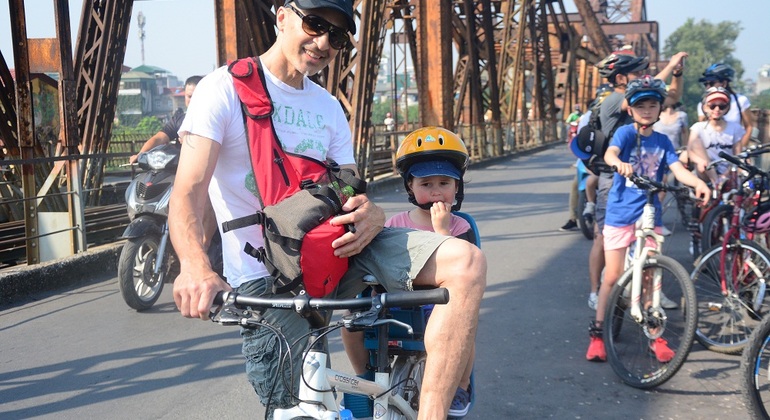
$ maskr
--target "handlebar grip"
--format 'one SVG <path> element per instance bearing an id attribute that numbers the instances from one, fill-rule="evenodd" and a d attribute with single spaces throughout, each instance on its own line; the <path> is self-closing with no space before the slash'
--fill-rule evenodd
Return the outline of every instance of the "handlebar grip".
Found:
<path id="1" fill-rule="evenodd" d="M 449 291 L 444 288 L 436 288 L 438 289 L 423 290 L 408 292 L 404 292 L 386 293 L 381 296 L 384 307 L 409 307 L 430 304 L 445 304 L 449 302 Z"/>
<path id="2" fill-rule="evenodd" d="M 216 305 L 220 305 L 226 300 L 229 293 L 232 293 L 230 292 L 224 291 L 220 291 L 218 292 L 217 292 L 214 298 L 213 304 Z"/>
<path id="3" fill-rule="evenodd" d="M 724 152 L 725 151 L 719 151 L 718 156 L 734 164 L 739 166 L 743 166 L 743 162 L 742 162 L 736 158 L 731 155 Z"/>

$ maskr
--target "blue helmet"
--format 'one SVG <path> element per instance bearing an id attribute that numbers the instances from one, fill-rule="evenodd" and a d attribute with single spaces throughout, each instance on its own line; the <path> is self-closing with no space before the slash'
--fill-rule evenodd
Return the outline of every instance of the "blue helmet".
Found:
<path id="1" fill-rule="evenodd" d="M 643 99 L 651 98 L 662 104 L 667 96 L 666 84 L 662 80 L 653 78 L 652 76 L 647 75 L 629 82 L 626 88 L 625 97 L 631 107 Z"/>
<path id="2" fill-rule="evenodd" d="M 715 63 L 708 67 L 703 73 L 701 78 L 699 78 L 699 82 L 701 83 L 717 81 L 731 81 L 735 75 L 735 71 L 729 64 L 723 63 Z"/>

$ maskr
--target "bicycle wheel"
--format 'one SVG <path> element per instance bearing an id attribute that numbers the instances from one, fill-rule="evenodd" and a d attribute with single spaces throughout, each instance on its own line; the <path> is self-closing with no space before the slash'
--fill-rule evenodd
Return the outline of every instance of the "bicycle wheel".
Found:
<path id="1" fill-rule="evenodd" d="M 579 192 L 578 219 L 578 223 L 583 234 L 587 239 L 592 240 L 594 237 L 594 223 L 593 214 L 590 218 L 583 215 L 584 210 L 587 202 L 586 194 L 584 190 Z"/>
<path id="2" fill-rule="evenodd" d="M 751 417 L 758 419 L 765 419 L 770 418 L 770 324 L 770 317 L 768 317 L 755 329 L 744 352 L 741 365 L 742 383 L 742 392 L 745 404 Z"/>
<path id="3" fill-rule="evenodd" d="M 721 285 L 721 264 L 722 246 L 718 245 L 708 250 L 697 262 L 691 277 L 697 293 L 699 320 L 695 338 L 707 349 L 717 352 L 731 354 L 739 353 L 746 345 L 753 329 L 757 327 L 762 317 L 770 311 L 770 302 L 767 298 L 765 290 L 766 285 L 765 278 L 770 272 L 770 254 L 754 241 L 742 240 L 724 248 L 725 271 L 727 294 L 723 293 Z"/>
<path id="4" fill-rule="evenodd" d="M 407 354 L 399 355 L 394 363 L 391 376 L 391 387 L 396 393 L 404 398 L 416 412 L 419 407 L 419 401 L 422 381 L 425 369 L 426 357 L 425 352 L 411 352 Z M 391 413 L 387 420 L 402 420 L 406 418 L 399 413 L 391 406 Z"/>
<path id="5" fill-rule="evenodd" d="M 733 210 L 733 206 L 729 204 L 722 204 L 709 211 L 704 220 L 702 226 L 701 247 L 700 252 L 704 253 L 713 246 L 721 244 L 725 233 L 730 228 L 732 214 Z"/>
<path id="6" fill-rule="evenodd" d="M 604 330 L 613 332 L 604 336 L 608 362 L 623 382 L 635 388 L 648 389 L 661 385 L 672 377 L 681 367 L 688 355 L 692 345 L 697 319 L 697 312 L 689 309 L 695 307 L 695 292 L 686 271 L 677 261 L 665 256 L 653 256 L 646 259 L 643 269 L 643 284 L 641 300 L 643 308 L 651 298 L 653 276 L 661 276 L 661 291 L 670 299 L 678 303 L 678 308 L 655 311 L 650 308 L 643 309 L 643 319 L 638 323 L 631 315 L 631 311 L 626 309 L 629 304 L 626 288 L 632 281 L 631 270 L 627 271 L 613 288 L 604 318 Z M 660 361 L 650 346 L 662 344 L 658 339 L 663 339 L 674 354 L 668 361 Z"/>

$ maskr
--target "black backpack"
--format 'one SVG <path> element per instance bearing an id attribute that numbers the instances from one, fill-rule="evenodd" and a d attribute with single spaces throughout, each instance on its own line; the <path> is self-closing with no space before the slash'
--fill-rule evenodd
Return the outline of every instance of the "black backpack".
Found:
<path id="1" fill-rule="evenodd" d="M 572 149 L 576 156 L 582 160 L 586 167 L 596 174 L 600 172 L 610 172 L 610 168 L 606 164 L 603 159 L 605 152 L 614 133 L 620 125 L 620 118 L 607 136 L 602 129 L 601 118 L 600 114 L 601 102 L 591 107 L 591 115 L 586 126 L 582 127 L 573 141 Z"/>

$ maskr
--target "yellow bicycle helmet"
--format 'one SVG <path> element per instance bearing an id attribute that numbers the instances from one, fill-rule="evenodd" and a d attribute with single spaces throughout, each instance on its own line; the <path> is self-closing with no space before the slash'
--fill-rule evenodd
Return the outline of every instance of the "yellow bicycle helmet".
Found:
<path id="1" fill-rule="evenodd" d="M 429 209 L 433 203 L 418 204 L 408 185 L 410 179 L 415 168 L 424 169 L 427 162 L 434 162 L 440 168 L 440 162 L 445 161 L 450 164 L 452 168 L 439 169 L 440 173 L 434 173 L 438 175 L 445 175 L 458 179 L 458 189 L 452 210 L 459 210 L 464 196 L 463 177 L 469 162 L 469 155 L 466 147 L 461 138 L 454 133 L 441 127 L 422 127 L 408 134 L 401 143 L 396 154 L 396 166 L 404 181 L 410 202 L 424 209 Z"/>

